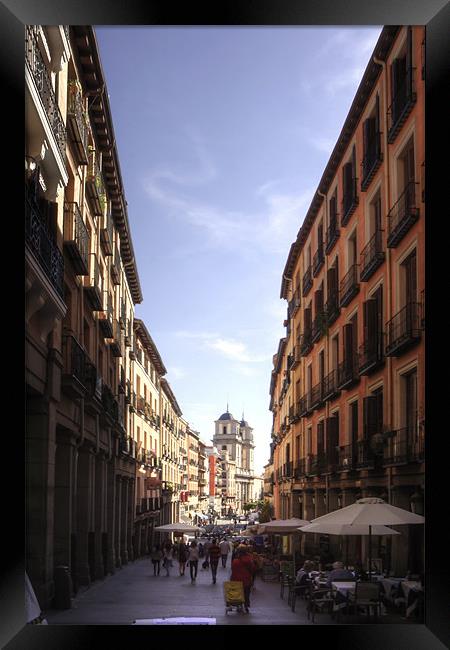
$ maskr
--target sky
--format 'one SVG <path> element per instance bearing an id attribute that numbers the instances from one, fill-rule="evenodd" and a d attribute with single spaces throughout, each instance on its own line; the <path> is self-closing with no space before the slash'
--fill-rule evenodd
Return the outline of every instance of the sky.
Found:
<path id="1" fill-rule="evenodd" d="M 136 262 L 144 300 L 135 307 L 136 316 L 145 322 L 168 371 L 166 376 L 186 420 L 206 444 L 211 444 L 217 418 L 228 409 L 237 420 L 244 416 L 254 431 L 256 473 L 261 473 L 269 458 L 272 422 L 269 390 L 273 359 L 283 335 L 288 303 L 279 297 L 283 271 L 291 244 L 297 235 L 344 122 L 382 27 L 95 27 L 108 92 Z"/>

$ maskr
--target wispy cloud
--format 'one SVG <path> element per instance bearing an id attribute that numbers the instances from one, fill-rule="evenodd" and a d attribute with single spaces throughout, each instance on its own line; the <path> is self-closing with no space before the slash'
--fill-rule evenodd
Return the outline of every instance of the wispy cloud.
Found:
<path id="1" fill-rule="evenodd" d="M 168 376 L 172 376 L 176 379 L 181 379 L 187 376 L 188 375 L 187 371 L 180 367 L 172 366 L 168 368 Z"/>
<path id="2" fill-rule="evenodd" d="M 240 341 L 233 339 L 218 338 L 212 341 L 206 341 L 205 346 L 217 351 L 224 356 L 232 360 L 236 360 L 245 363 L 259 363 L 267 360 L 267 355 L 249 354 L 246 344 Z"/>

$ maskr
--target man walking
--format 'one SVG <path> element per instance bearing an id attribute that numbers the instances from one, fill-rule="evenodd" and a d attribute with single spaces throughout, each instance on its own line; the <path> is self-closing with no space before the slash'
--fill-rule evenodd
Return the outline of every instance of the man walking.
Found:
<path id="1" fill-rule="evenodd" d="M 212 580 L 215 585 L 216 579 L 217 570 L 219 559 L 221 552 L 220 548 L 215 539 L 213 539 L 210 547 L 209 548 L 209 557 L 212 576 Z"/>
<path id="2" fill-rule="evenodd" d="M 222 566 L 224 568 L 226 568 L 228 554 L 230 551 L 230 543 L 224 538 L 220 544 L 220 550 L 221 554 Z"/>

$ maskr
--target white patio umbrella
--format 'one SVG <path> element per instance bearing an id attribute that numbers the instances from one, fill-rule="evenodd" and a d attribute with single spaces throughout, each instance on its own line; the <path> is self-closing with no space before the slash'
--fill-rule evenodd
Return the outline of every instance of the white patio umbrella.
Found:
<path id="1" fill-rule="evenodd" d="M 303 532 L 318 533 L 344 536 L 355 535 L 376 535 L 380 536 L 389 535 L 399 535 L 400 533 L 389 527 L 382 525 L 375 525 L 370 527 L 366 524 L 355 524 L 353 525 L 338 523 L 333 524 L 324 522 L 320 522 L 316 520 L 315 522 L 302 527 L 299 529 Z M 348 539 L 346 539 L 346 563 L 348 566 Z"/>
<path id="2" fill-rule="evenodd" d="M 362 524 L 368 525 L 369 529 L 369 581 L 371 578 L 371 542 L 372 528 L 376 525 L 390 525 L 419 524 L 424 523 L 425 519 L 424 517 L 400 508 L 393 506 L 379 498 L 373 497 L 358 499 L 355 503 L 312 520 L 312 523 L 341 524 L 347 524 L 351 525 Z"/>
<path id="3" fill-rule="evenodd" d="M 201 531 L 200 527 L 185 523 L 186 522 L 174 522 L 176 523 L 167 524 L 159 526 L 154 528 L 154 531 L 163 532 L 174 533 L 178 532 L 183 533 L 193 533 Z"/>
<path id="4" fill-rule="evenodd" d="M 298 533 L 300 528 L 301 527 L 310 523 L 309 521 L 296 518 L 289 518 L 291 519 L 277 520 L 277 519 L 258 525 L 257 530 L 258 534 L 273 534 L 288 535 Z M 294 549 L 292 549 L 292 559 L 295 567 L 295 558 Z"/>

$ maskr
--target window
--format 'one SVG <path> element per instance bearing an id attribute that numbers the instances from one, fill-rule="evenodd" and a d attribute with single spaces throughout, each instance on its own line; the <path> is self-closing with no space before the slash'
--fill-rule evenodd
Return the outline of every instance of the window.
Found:
<path id="1" fill-rule="evenodd" d="M 347 163 L 343 165 L 342 172 L 342 185 L 343 193 L 342 208 L 341 225 L 345 227 L 358 202 L 356 187 L 356 146 L 353 144 L 352 153 L 350 159 Z"/>
<path id="2" fill-rule="evenodd" d="M 363 398 L 363 435 L 366 440 L 370 438 L 374 434 L 383 432 L 383 388 L 380 387 L 367 397 Z"/>
<path id="3" fill-rule="evenodd" d="M 357 443 L 358 435 L 358 401 L 356 400 L 351 403 L 349 408 L 350 412 L 349 414 L 350 428 L 350 438 L 348 442 L 350 444 L 355 448 Z"/>
<path id="4" fill-rule="evenodd" d="M 415 94 L 413 90 L 412 44 L 412 29 L 408 26 L 406 41 L 397 56 L 393 61 L 390 68 L 391 94 L 391 105 L 388 110 L 389 125 L 388 142 L 393 142 L 412 106 L 415 101 Z"/>
<path id="5" fill-rule="evenodd" d="M 363 124 L 363 150 L 362 173 L 362 178 L 361 189 L 366 190 L 376 170 L 381 159 L 380 132 L 379 107 L 379 96 L 377 93 L 374 107 L 370 115 Z"/>
<path id="6" fill-rule="evenodd" d="M 400 299 L 402 307 L 406 305 L 416 303 L 417 299 L 417 284 L 416 261 L 416 249 L 414 249 L 407 257 L 400 266 L 400 270 L 401 274 L 400 279 Z"/>

